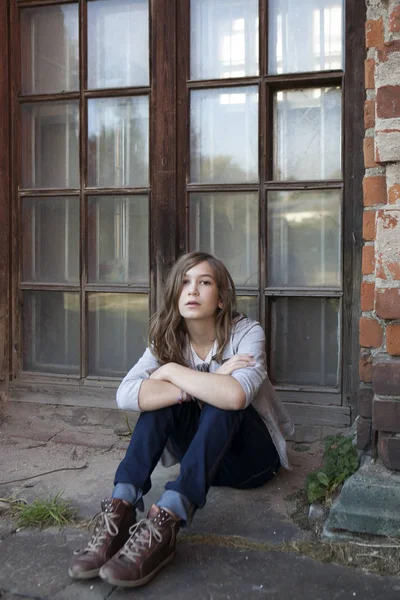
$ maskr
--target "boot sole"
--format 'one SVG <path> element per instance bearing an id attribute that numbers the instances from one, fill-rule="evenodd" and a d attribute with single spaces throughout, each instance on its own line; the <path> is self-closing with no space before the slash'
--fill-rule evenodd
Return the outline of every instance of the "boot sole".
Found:
<path id="1" fill-rule="evenodd" d="M 175 552 L 166 559 L 155 569 L 149 574 L 141 579 L 137 580 L 122 580 L 116 579 L 112 577 L 107 576 L 103 576 L 100 571 L 100 577 L 105 581 L 113 585 L 121 587 L 129 588 L 133 588 L 142 586 L 148 583 L 161 569 L 169 564 L 173 559 L 175 555 Z"/>
<path id="2" fill-rule="evenodd" d="M 98 568 L 93 570 L 79 573 L 74 573 L 70 568 L 68 572 L 68 573 L 71 578 L 77 580 L 85 580 L 92 579 L 98 577 L 100 572 L 100 568 Z"/>

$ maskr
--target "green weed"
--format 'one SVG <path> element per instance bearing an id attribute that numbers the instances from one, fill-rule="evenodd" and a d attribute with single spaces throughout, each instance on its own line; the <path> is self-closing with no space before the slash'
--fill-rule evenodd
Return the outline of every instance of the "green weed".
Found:
<path id="1" fill-rule="evenodd" d="M 55 526 L 64 526 L 75 523 L 77 516 L 67 500 L 61 499 L 62 493 L 61 491 L 52 498 L 44 499 L 36 499 L 31 504 L 22 499 L 14 500 L 10 504 L 10 514 L 16 519 L 18 527 L 37 527 L 41 528 Z"/>
<path id="2" fill-rule="evenodd" d="M 358 453 L 352 442 L 351 438 L 346 437 L 342 435 L 330 436 L 325 440 L 324 465 L 315 471 L 308 474 L 306 480 L 306 492 L 309 503 L 315 502 L 317 500 L 324 500 L 329 501 L 332 497 L 340 488 L 344 481 L 356 471 L 359 465 L 359 458 Z"/>

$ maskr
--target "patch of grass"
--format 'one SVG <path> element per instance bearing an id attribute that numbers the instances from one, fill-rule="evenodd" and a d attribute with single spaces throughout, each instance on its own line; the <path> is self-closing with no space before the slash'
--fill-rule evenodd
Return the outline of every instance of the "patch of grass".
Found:
<path id="1" fill-rule="evenodd" d="M 332 498 L 340 489 L 345 480 L 355 472 L 359 465 L 359 458 L 358 453 L 352 442 L 352 439 L 341 434 L 334 436 L 330 436 L 325 440 L 324 465 L 315 471 L 308 474 L 306 481 L 306 491 L 309 504 L 319 500 L 330 502 Z"/>
<path id="2" fill-rule="evenodd" d="M 54 526 L 60 527 L 75 523 L 77 516 L 75 512 L 68 501 L 61 498 L 63 492 L 60 492 L 53 497 L 46 499 L 35 499 L 32 503 L 28 503 L 23 499 L 11 499 L 6 501 L 9 505 L 9 513 L 16 521 L 18 527 L 37 527 L 42 528 Z"/>

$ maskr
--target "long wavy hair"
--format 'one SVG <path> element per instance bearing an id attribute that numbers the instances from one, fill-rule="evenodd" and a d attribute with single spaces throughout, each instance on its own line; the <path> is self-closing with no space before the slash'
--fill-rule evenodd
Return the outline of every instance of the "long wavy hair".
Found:
<path id="1" fill-rule="evenodd" d="M 163 364 L 170 362 L 174 362 L 182 365 L 186 364 L 184 352 L 186 344 L 186 337 L 188 333 L 184 319 L 180 314 L 178 305 L 185 275 L 191 269 L 200 263 L 207 262 L 213 269 L 221 302 L 223 308 L 217 308 L 215 316 L 217 347 L 216 361 L 221 362 L 224 349 L 229 342 L 233 320 L 237 318 L 239 314 L 236 309 L 236 295 L 234 283 L 231 276 L 222 261 L 208 253 L 196 251 L 181 256 L 170 271 L 165 286 L 164 303 L 154 315 L 150 321 L 149 336 L 149 345 L 157 359 Z"/>

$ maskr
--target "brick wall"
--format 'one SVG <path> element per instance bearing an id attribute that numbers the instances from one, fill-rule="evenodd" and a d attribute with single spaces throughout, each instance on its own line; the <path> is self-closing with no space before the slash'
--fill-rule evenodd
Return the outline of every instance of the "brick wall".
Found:
<path id="1" fill-rule="evenodd" d="M 358 400 L 358 447 L 365 448 L 371 444 L 388 468 L 400 470 L 400 0 L 367 0 L 365 81 L 366 93 L 364 112 L 365 135 L 364 148 L 365 177 L 363 183 L 364 214 L 363 219 L 363 241 L 360 332 L 360 386 Z"/>

